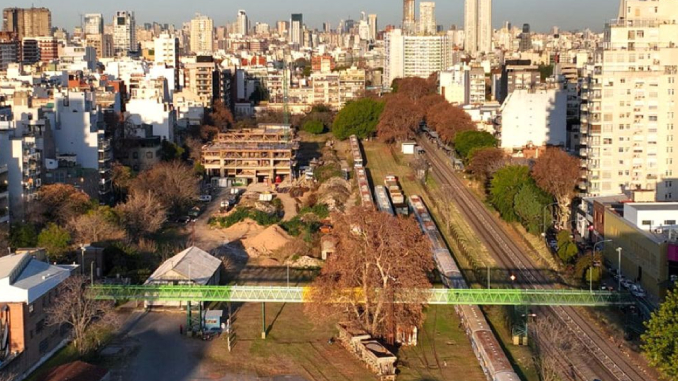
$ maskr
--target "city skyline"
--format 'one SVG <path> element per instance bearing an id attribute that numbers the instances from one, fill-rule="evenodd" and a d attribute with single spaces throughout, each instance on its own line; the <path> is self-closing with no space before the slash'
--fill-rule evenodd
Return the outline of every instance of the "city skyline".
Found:
<path id="1" fill-rule="evenodd" d="M 174 0 L 166 1 L 153 0 L 143 3 L 123 0 L 113 3 L 94 4 L 83 8 L 73 0 L 65 0 L 61 2 L 54 0 L 35 1 L 32 6 L 51 8 L 53 25 L 71 30 L 79 24 L 80 16 L 89 13 L 103 13 L 105 23 L 110 23 L 116 11 L 126 10 L 135 12 L 138 26 L 151 21 L 172 24 L 178 27 L 193 18 L 197 12 L 213 19 L 216 26 L 234 22 L 239 9 L 245 10 L 252 23 L 261 22 L 273 25 L 279 20 L 288 20 L 291 13 L 302 13 L 307 27 L 322 29 L 322 22 L 329 22 L 335 29 L 340 19 L 359 19 L 361 11 L 378 14 L 381 27 L 391 24 L 398 26 L 402 23 L 402 1 L 390 1 L 368 2 L 353 0 L 341 2 L 328 2 L 326 6 L 310 8 L 308 4 L 300 0 L 294 0 L 283 3 L 270 0 L 264 0 L 250 4 L 237 1 L 227 1 L 217 9 L 211 4 L 194 3 L 184 4 Z M 593 2 L 582 0 L 574 0 L 563 2 L 536 0 L 494 0 L 493 5 L 493 28 L 497 28 L 507 21 L 518 26 L 528 22 L 534 32 L 548 32 L 552 26 L 557 26 L 562 30 L 583 30 L 587 28 L 601 33 L 606 21 L 616 17 L 619 4 L 618 0 L 601 0 Z M 453 24 L 463 28 L 464 0 L 436 1 L 436 15 L 437 23 L 447 29 Z M 26 7 L 28 4 L 14 3 L 6 6 Z"/>

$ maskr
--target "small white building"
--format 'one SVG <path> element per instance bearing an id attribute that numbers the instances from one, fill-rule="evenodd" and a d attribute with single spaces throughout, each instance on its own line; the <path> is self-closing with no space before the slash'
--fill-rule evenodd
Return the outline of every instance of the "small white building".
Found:
<path id="1" fill-rule="evenodd" d="M 222 261 L 199 248 L 192 246 L 164 262 L 147 280 L 144 285 L 218 285 L 220 281 L 220 276 L 222 265 Z M 147 302 L 146 306 L 159 306 L 182 307 L 182 302 L 156 301 L 158 302 Z"/>
<path id="2" fill-rule="evenodd" d="M 678 202 L 653 202 L 649 203 L 625 203 L 623 217 L 628 221 L 632 223 L 637 227 L 642 230 L 658 233 L 665 228 L 677 226 L 678 217 Z"/>
<path id="3" fill-rule="evenodd" d="M 411 155 L 415 154 L 416 146 L 416 142 L 403 142 L 401 145 L 401 149 L 402 153 L 407 155 Z"/>
<path id="4" fill-rule="evenodd" d="M 547 145 L 565 146 L 567 139 L 567 122 L 566 118 L 567 104 L 567 94 L 559 88 L 549 88 L 547 89 L 515 89 L 505 100 L 501 110 L 501 148 L 507 150 L 518 150 L 531 145 L 539 147 Z"/>

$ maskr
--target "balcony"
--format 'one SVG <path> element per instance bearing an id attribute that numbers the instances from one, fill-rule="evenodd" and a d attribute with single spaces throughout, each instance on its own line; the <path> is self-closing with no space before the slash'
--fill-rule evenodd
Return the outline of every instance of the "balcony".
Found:
<path id="1" fill-rule="evenodd" d="M 589 149 L 587 148 L 582 148 L 581 150 L 580 148 L 579 155 L 580 157 L 584 158 L 588 157 L 589 153 Z"/>

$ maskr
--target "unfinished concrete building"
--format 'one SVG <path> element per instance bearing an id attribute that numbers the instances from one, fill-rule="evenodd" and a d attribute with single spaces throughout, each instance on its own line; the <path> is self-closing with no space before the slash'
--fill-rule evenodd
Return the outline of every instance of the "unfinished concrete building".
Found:
<path id="1" fill-rule="evenodd" d="M 233 178 L 245 183 L 258 182 L 278 183 L 294 176 L 294 170 L 297 164 L 296 157 L 299 144 L 293 129 L 289 125 L 277 124 L 260 124 L 258 128 L 233 130 L 218 134 L 214 141 L 204 146 L 202 150 L 202 163 L 209 177 Z"/>

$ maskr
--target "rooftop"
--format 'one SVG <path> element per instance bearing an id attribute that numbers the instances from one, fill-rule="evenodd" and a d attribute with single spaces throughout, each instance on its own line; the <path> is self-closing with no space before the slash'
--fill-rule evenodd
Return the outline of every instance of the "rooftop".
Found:
<path id="1" fill-rule="evenodd" d="M 678 211 L 678 202 L 662 202 L 658 203 L 628 203 L 624 205 L 639 211 Z"/>
<path id="2" fill-rule="evenodd" d="M 35 300 L 60 284 L 62 281 L 70 276 L 70 269 L 46 263 L 34 258 L 28 253 L 10 255 L 0 258 L 0 301 L 5 302 L 20 302 L 31 303 Z"/>
<path id="3" fill-rule="evenodd" d="M 222 261 L 217 258 L 197 247 L 193 246 L 181 252 L 163 263 L 147 280 L 145 284 L 172 282 L 184 282 L 188 281 L 197 284 L 206 285 L 221 265 Z"/>

